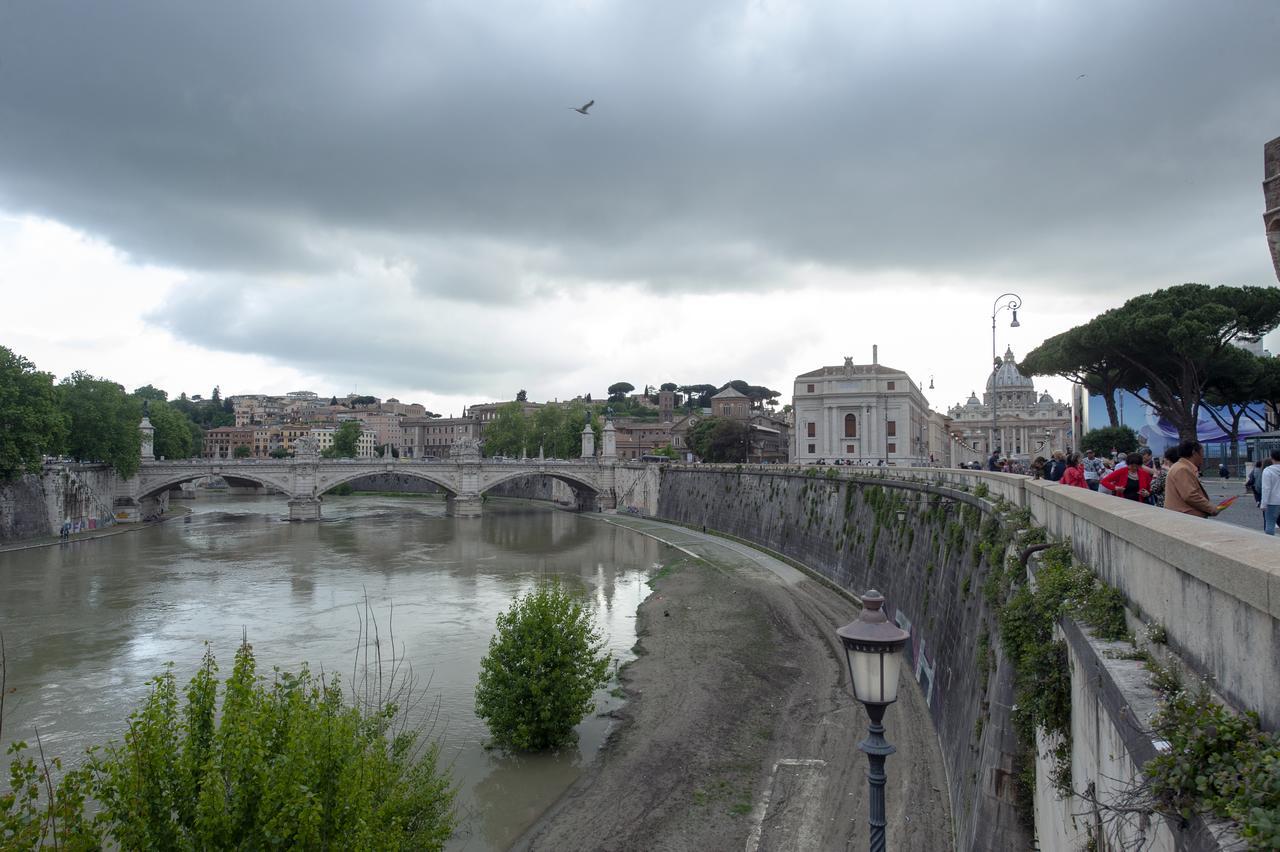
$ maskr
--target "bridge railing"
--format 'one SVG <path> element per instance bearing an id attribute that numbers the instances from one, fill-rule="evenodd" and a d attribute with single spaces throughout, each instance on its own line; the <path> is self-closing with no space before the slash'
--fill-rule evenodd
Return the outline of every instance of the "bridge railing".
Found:
<path id="1" fill-rule="evenodd" d="M 201 467 L 212 465 L 274 465 L 296 463 L 310 463 L 360 465 L 383 464 L 425 466 L 457 464 L 457 460 L 443 457 L 421 458 L 389 458 L 370 457 L 348 458 L 320 458 L 313 460 L 301 460 L 291 457 L 282 459 L 255 457 L 245 458 L 204 458 L 149 460 L 142 462 L 142 466 L 148 468 L 158 467 L 167 468 L 184 466 Z M 519 466 L 599 466 L 611 463 L 598 457 L 569 459 L 506 459 L 480 458 L 480 464 Z"/>

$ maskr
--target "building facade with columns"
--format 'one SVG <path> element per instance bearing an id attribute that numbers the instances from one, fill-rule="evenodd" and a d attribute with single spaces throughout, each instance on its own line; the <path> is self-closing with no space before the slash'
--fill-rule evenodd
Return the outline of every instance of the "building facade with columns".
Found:
<path id="1" fill-rule="evenodd" d="M 857 365 L 847 356 L 843 365 L 825 367 L 797 376 L 794 387 L 792 461 L 803 464 L 817 462 L 877 465 L 917 466 L 940 462 L 930 458 L 929 424 L 931 414 L 927 400 L 920 389 L 906 373 L 878 362 L 878 347 L 873 347 L 872 363 Z"/>
<path id="2" fill-rule="evenodd" d="M 1037 456 L 1049 457 L 1051 453 L 1073 446 L 1071 405 L 1055 400 L 1047 393 L 1037 394 L 1032 379 L 1020 373 L 1011 349 L 1007 349 L 1000 364 L 989 377 L 982 400 L 973 392 L 965 404 L 955 406 L 948 411 L 954 444 L 954 460 L 956 464 L 986 463 L 993 449 L 999 450 L 1001 457 L 1027 462 Z M 995 435 L 993 440 L 992 408 L 995 404 Z"/>

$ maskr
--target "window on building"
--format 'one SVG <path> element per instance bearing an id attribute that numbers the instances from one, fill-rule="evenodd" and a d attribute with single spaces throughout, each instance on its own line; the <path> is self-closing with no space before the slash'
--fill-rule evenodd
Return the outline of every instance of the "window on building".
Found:
<path id="1" fill-rule="evenodd" d="M 811 384 L 807 384 L 807 392 L 810 393 L 814 393 L 815 388 L 815 384 L 809 383 Z"/>
<path id="2" fill-rule="evenodd" d="M 896 454 L 896 443 L 891 442 L 887 444 L 887 454 Z"/>
<path id="3" fill-rule="evenodd" d="M 849 413 L 844 417 L 844 437 L 849 438 L 857 437 L 857 423 L 855 414 Z"/>
<path id="4" fill-rule="evenodd" d="M 887 384 L 887 390 L 891 391 L 895 390 L 896 385 L 895 381 L 889 381 Z"/>
<path id="5" fill-rule="evenodd" d="M 851 444 L 846 446 L 846 454 L 855 455 L 857 451 L 856 449 L 856 445 Z"/>
<path id="6" fill-rule="evenodd" d="M 807 437 L 811 438 L 816 437 L 816 424 L 812 422 L 806 423 L 807 433 Z"/>
<path id="7" fill-rule="evenodd" d="M 814 454 L 816 451 L 816 444 L 808 444 L 807 452 L 810 454 Z"/>
<path id="8" fill-rule="evenodd" d="M 886 434 L 889 436 L 896 436 L 896 421 L 888 420 L 886 423 Z"/>

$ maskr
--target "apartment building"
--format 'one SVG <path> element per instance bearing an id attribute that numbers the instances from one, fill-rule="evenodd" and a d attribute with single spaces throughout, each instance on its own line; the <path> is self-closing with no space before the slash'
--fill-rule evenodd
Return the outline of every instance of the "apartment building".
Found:
<path id="1" fill-rule="evenodd" d="M 203 458 L 212 459 L 229 459 L 234 458 L 235 449 L 240 446 L 246 446 L 252 455 L 255 439 L 255 430 L 251 428 L 245 428 L 228 426 L 210 429 L 205 432 L 201 454 Z"/>
<path id="2" fill-rule="evenodd" d="M 450 448 L 455 441 L 461 438 L 479 438 L 482 426 L 471 416 L 455 418 L 434 418 L 405 416 L 400 422 L 402 434 L 401 455 L 415 458 L 448 458 Z"/>
<path id="3" fill-rule="evenodd" d="M 374 432 L 369 430 L 363 430 L 357 441 L 356 458 L 371 458 L 375 456 L 376 436 Z M 309 429 L 309 434 L 317 441 L 317 449 L 321 452 L 332 448 L 337 429 L 333 428 L 322 427 Z"/>

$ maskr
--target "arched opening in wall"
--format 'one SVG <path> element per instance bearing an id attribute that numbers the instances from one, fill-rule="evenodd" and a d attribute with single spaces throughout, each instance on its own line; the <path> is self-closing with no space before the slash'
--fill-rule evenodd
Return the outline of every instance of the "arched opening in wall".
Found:
<path id="1" fill-rule="evenodd" d="M 849 438 L 857 438 L 857 423 L 855 414 L 849 413 L 844 417 L 844 437 Z"/>
<path id="2" fill-rule="evenodd" d="M 1280 239 L 1280 216 L 1276 216 L 1267 224 L 1267 232 L 1273 240 Z"/>
<path id="3" fill-rule="evenodd" d="M 503 497 L 548 501 L 566 508 L 573 508 L 579 511 L 595 511 L 599 506 L 600 494 L 595 488 L 571 478 L 534 472 L 528 472 L 506 478 L 482 490 L 484 496 Z"/>

